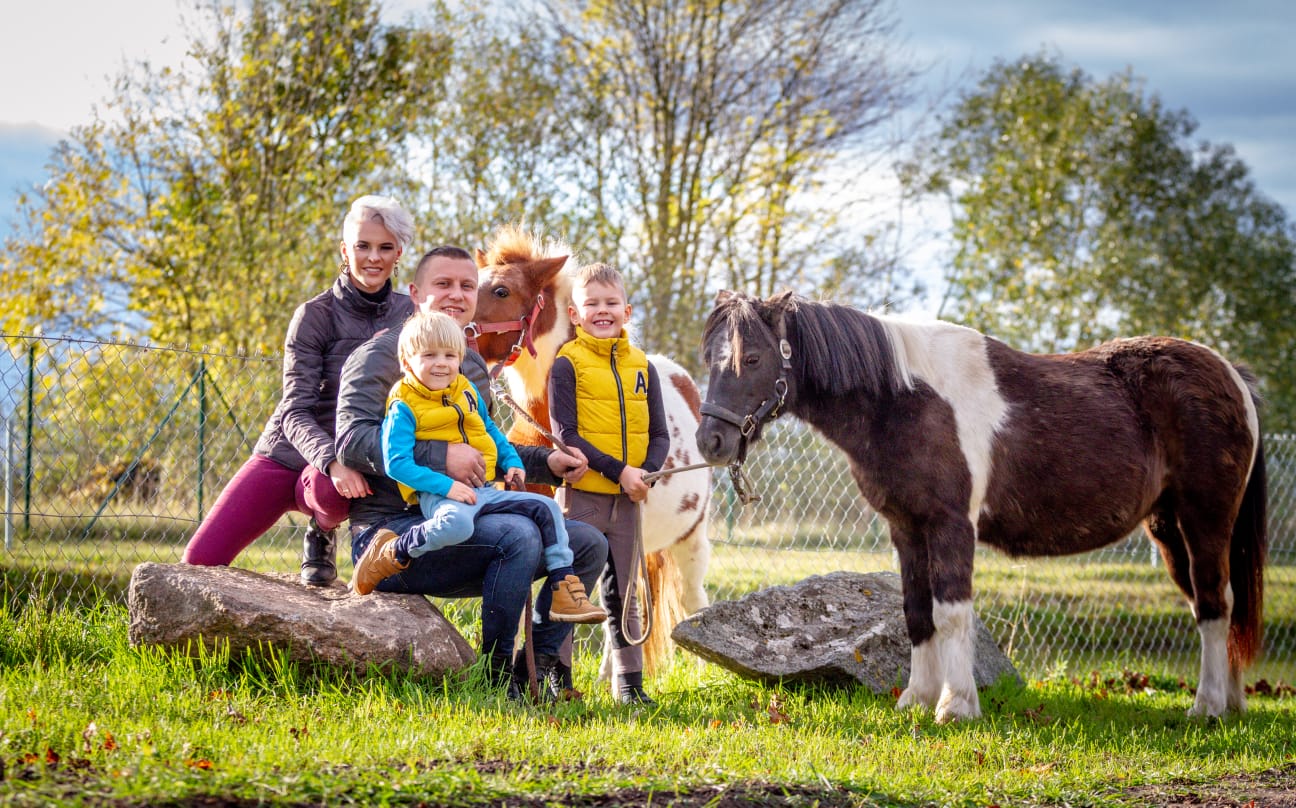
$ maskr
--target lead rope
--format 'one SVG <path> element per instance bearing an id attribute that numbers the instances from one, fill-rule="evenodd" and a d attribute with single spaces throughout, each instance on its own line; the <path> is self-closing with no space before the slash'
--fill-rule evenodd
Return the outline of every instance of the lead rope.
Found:
<path id="1" fill-rule="evenodd" d="M 643 645 L 650 636 L 654 623 L 652 605 L 651 587 L 647 586 L 648 574 L 642 536 L 642 508 L 636 507 L 634 542 L 631 565 L 632 573 L 627 584 L 621 618 L 622 633 L 629 645 L 637 647 Z M 492 394 L 562 452 L 570 454 L 568 447 L 551 431 L 544 427 L 513 399 L 496 377 L 491 382 Z M 750 482 L 738 461 L 729 465 L 728 469 L 734 490 L 740 501 L 745 505 L 759 501 L 761 497 L 750 492 Z M 639 637 L 631 637 L 628 630 L 631 605 L 637 592 L 643 592 L 644 630 Z M 695 463 L 644 474 L 643 480 L 650 485 L 661 478 L 678 473 L 712 467 L 709 463 Z M 532 651 L 529 642 L 527 648 L 528 673 L 534 696 L 536 688 Z"/>
<path id="2" fill-rule="evenodd" d="M 629 645 L 633 647 L 642 646 L 650 636 L 654 624 L 651 589 L 647 584 L 647 576 L 646 559 L 643 552 L 642 525 L 642 508 L 636 503 L 631 503 L 636 505 L 634 540 L 631 561 L 632 574 L 627 583 L 624 601 L 622 606 L 621 625 L 622 633 Z M 629 630 L 631 607 L 639 590 L 643 592 L 643 630 L 640 636 L 632 637 Z"/>

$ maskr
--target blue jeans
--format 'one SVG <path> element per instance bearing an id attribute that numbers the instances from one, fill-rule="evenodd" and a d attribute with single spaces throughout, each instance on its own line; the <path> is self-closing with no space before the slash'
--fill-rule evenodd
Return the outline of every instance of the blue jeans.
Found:
<path id="1" fill-rule="evenodd" d="M 531 492 L 507 490 L 487 485 L 475 489 L 476 503 L 472 505 L 430 492 L 419 492 L 418 497 L 421 511 L 427 521 L 422 531 L 411 531 L 403 535 L 394 548 L 397 560 L 410 559 L 469 539 L 475 531 L 475 520 L 488 514 L 502 512 L 525 516 L 540 528 L 546 567 L 550 571 L 573 566 L 573 556 L 561 509 L 553 498 Z"/>
<path id="2" fill-rule="evenodd" d="M 407 569 L 382 581 L 376 588 L 381 591 L 455 598 L 482 598 L 482 654 L 511 657 L 517 628 L 533 580 L 547 577 L 540 531 L 534 521 L 512 513 L 490 513 L 477 518 L 472 536 L 463 543 L 447 546 L 414 558 Z M 572 555 L 574 571 L 591 593 L 607 561 L 608 544 L 602 533 L 582 522 L 565 520 Z M 379 528 L 390 529 L 405 541 L 421 544 L 425 520 L 416 509 L 352 530 L 352 559 L 357 561 Z M 535 604 L 533 638 L 536 653 L 559 655 L 573 625 L 548 620 L 552 596 L 548 587 L 543 587 Z"/>

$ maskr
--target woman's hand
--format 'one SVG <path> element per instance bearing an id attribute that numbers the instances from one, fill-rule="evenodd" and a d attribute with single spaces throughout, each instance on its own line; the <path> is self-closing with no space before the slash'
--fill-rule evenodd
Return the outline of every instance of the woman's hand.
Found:
<path id="1" fill-rule="evenodd" d="M 369 496 L 372 492 L 364 475 L 346 466 L 336 459 L 328 465 L 328 474 L 335 488 L 340 495 L 348 499 L 355 499 Z"/>

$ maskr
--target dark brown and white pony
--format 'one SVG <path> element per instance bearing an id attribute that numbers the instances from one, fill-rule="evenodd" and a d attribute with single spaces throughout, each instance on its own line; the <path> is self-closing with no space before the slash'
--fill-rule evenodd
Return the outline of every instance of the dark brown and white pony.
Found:
<path id="1" fill-rule="evenodd" d="M 567 312 L 571 297 L 571 277 L 565 270 L 571 250 L 515 227 L 504 227 L 494 234 L 485 252 L 477 251 L 480 279 L 476 317 L 478 350 L 489 364 L 512 360 L 503 376 L 513 397 L 545 430 L 550 428 L 547 393 L 548 377 L 560 346 L 575 335 Z M 680 620 L 709 603 L 703 582 L 710 556 L 708 525 L 711 471 L 702 469 L 662 477 L 654 486 L 642 510 L 644 548 L 653 610 L 653 630 L 644 646 L 646 666 L 656 670 L 674 649 L 669 633 Z M 682 367 L 662 355 L 649 355 L 660 379 L 671 441 L 664 470 L 702 462 L 694 440 L 702 397 L 694 381 Z M 509 433 L 510 441 L 526 445 L 549 445 L 549 441 L 521 418 L 515 418 Z M 604 675 L 609 673 L 610 657 L 604 654 Z"/>
<path id="2" fill-rule="evenodd" d="M 934 707 L 937 721 L 976 718 L 981 712 L 973 677 L 974 632 L 972 601 L 973 547 L 978 540 L 1013 556 L 1051 556 L 1091 551 L 1124 538 L 1142 521 L 1177 585 L 1189 598 L 1202 642 L 1199 686 L 1190 714 L 1213 716 L 1246 709 L 1242 673 L 1260 650 L 1266 533 L 1266 482 L 1253 378 L 1203 345 L 1149 336 L 1118 340 L 1072 355 L 1024 354 L 970 329 L 942 322 L 917 323 L 783 294 L 765 300 L 722 291 L 706 323 L 702 351 L 711 376 L 696 442 L 710 462 L 740 461 L 766 422 L 786 412 L 812 425 L 848 455 L 854 479 L 868 503 L 887 519 L 900 562 L 907 627 L 912 643 L 911 676 L 897 707 Z"/>

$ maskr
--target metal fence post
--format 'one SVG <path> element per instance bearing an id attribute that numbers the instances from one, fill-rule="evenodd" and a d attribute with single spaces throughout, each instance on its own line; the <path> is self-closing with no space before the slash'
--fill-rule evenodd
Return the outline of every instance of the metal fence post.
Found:
<path id="1" fill-rule="evenodd" d="M 23 482 L 24 490 L 24 500 L 23 529 L 24 537 L 30 533 L 31 504 L 33 468 L 34 402 L 35 370 L 35 358 L 37 342 L 33 341 L 30 345 L 28 353 L 26 414 L 25 459 Z"/>
<path id="2" fill-rule="evenodd" d="M 205 448 L 205 429 L 207 420 L 208 408 L 206 389 L 207 374 L 205 361 L 205 357 L 200 358 L 198 395 L 199 399 L 198 432 L 197 461 L 197 506 L 199 523 L 204 517 Z"/>
<path id="3" fill-rule="evenodd" d="M 3 428 L 4 500 L 5 519 L 4 530 L 4 545 L 6 552 L 12 550 L 13 518 L 12 498 L 13 478 L 13 458 L 12 454 L 13 420 L 13 413 L 8 411 L 4 413 Z"/>

